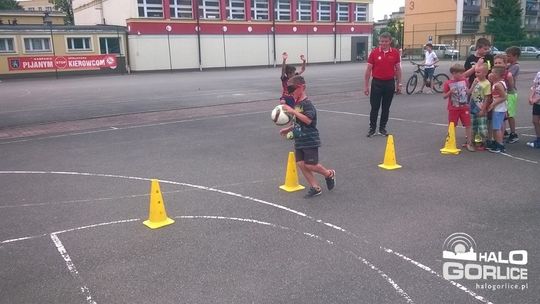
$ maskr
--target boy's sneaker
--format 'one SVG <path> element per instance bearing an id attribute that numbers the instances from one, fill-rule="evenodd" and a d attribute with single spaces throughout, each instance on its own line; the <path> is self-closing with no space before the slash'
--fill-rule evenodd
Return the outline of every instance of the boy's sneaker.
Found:
<path id="1" fill-rule="evenodd" d="M 374 128 L 370 128 L 366 136 L 368 137 L 372 137 L 375 133 L 375 129 Z"/>
<path id="2" fill-rule="evenodd" d="M 525 144 L 529 147 L 533 148 L 540 149 L 540 142 L 538 141 L 530 141 L 532 142 L 528 142 Z"/>
<path id="3" fill-rule="evenodd" d="M 491 140 L 487 140 L 486 143 L 486 148 L 489 152 L 490 149 L 494 149 L 496 147 L 495 145 L 495 141 Z"/>
<path id="4" fill-rule="evenodd" d="M 504 145 L 500 144 L 499 145 L 496 141 L 493 148 L 488 148 L 488 151 L 494 153 L 503 153 L 505 152 L 505 148 Z"/>
<path id="5" fill-rule="evenodd" d="M 506 138 L 510 135 L 506 129 L 505 128 L 503 137 Z"/>
<path id="6" fill-rule="evenodd" d="M 331 175 L 330 176 L 325 178 L 326 183 L 328 190 L 332 190 L 335 186 L 336 185 L 335 174 L 336 176 L 335 170 L 329 170 L 331 171 Z"/>
<path id="7" fill-rule="evenodd" d="M 388 136 L 388 133 L 385 128 L 379 128 L 379 133 L 384 136 Z"/>
<path id="8" fill-rule="evenodd" d="M 304 198 L 311 198 L 322 194 L 322 189 L 319 188 L 319 189 L 312 187 L 310 187 L 310 188 L 307 193 L 307 194 L 304 195 Z"/>
<path id="9" fill-rule="evenodd" d="M 466 149 L 470 152 L 474 152 L 476 151 L 474 146 L 470 144 L 466 144 Z"/>
<path id="10" fill-rule="evenodd" d="M 510 134 L 506 142 L 510 144 L 515 143 L 519 141 L 519 138 L 517 134 L 515 133 L 510 133 Z"/>

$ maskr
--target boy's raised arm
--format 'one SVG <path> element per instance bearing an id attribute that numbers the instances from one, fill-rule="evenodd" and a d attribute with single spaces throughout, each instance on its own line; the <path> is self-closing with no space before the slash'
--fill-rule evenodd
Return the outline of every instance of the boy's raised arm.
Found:
<path id="1" fill-rule="evenodd" d="M 286 76 L 286 61 L 288 57 L 288 54 L 285 52 L 283 52 L 282 55 L 283 60 L 282 63 L 282 68 L 281 77 Z"/>
<path id="2" fill-rule="evenodd" d="M 304 54 L 300 55 L 300 59 L 302 60 L 302 64 L 299 73 L 298 71 L 298 75 L 300 75 L 305 71 L 306 65 L 306 60 L 304 55 L 302 55 Z"/>

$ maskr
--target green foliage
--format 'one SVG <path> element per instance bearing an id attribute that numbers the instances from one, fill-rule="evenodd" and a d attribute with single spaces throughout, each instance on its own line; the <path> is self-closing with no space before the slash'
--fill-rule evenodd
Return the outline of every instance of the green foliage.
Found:
<path id="1" fill-rule="evenodd" d="M 50 2 L 54 4 L 56 10 L 63 12 L 66 14 L 65 23 L 68 24 L 73 25 L 74 23 L 74 18 L 72 5 L 72 1 L 70 0 L 49 0 Z"/>
<path id="2" fill-rule="evenodd" d="M 0 0 L 0 10 L 22 10 L 22 8 L 16 0 Z"/>
<path id="3" fill-rule="evenodd" d="M 502 42 L 522 40 L 526 36 L 522 24 L 522 12 L 520 0 L 493 0 L 493 5 L 490 10 L 490 19 L 486 26 L 486 30 L 488 33 L 493 35 L 495 43 Z"/>
<path id="4" fill-rule="evenodd" d="M 388 32 L 392 35 L 393 39 L 392 46 L 395 47 L 401 47 L 402 43 L 403 31 L 404 25 L 403 27 L 403 22 L 395 19 L 390 19 L 386 27 L 381 29 L 382 30 L 378 31 L 374 30 L 373 33 L 373 44 L 374 46 L 378 46 L 378 40 L 377 38 L 380 34 L 384 32 Z"/>

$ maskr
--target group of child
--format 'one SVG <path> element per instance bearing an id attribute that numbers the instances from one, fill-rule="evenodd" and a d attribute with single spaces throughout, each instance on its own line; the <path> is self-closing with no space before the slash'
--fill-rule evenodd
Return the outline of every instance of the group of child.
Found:
<path id="1" fill-rule="evenodd" d="M 470 152 L 487 150 L 496 153 L 506 152 L 504 143 L 512 144 L 519 140 L 516 130 L 515 115 L 516 117 L 518 99 L 516 83 L 519 72 L 518 60 L 521 54 L 520 47 L 511 47 L 506 50 L 506 54 L 501 54 L 494 56 L 490 54 L 491 44 L 485 37 L 477 40 L 475 54 L 470 55 L 466 60 L 465 65 L 455 64 L 450 68 L 451 79 L 445 82 L 443 98 L 448 99 L 448 120 L 457 126 L 459 120 L 465 128 L 465 133 L 467 141 L 464 146 Z M 540 148 L 540 71 L 535 79 L 528 102 L 533 106 L 533 122 L 537 137 L 535 141 L 528 142 L 527 145 L 534 148 Z M 506 120 L 510 128 L 510 134 L 506 130 Z"/>

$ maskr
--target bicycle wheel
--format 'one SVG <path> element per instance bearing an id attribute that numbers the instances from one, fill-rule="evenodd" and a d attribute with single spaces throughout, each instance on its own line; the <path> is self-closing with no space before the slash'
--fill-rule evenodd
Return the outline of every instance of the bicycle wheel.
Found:
<path id="1" fill-rule="evenodd" d="M 408 95 L 412 94 L 416 88 L 418 81 L 418 76 L 415 74 L 413 74 L 409 79 L 406 86 L 406 91 Z"/>
<path id="2" fill-rule="evenodd" d="M 437 92 L 438 93 L 442 93 L 443 91 L 443 85 L 449 78 L 446 74 L 442 73 L 435 75 L 433 79 L 432 86 L 433 90 Z"/>

